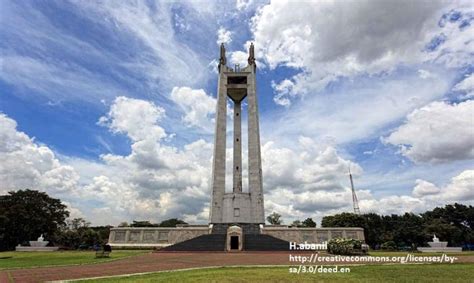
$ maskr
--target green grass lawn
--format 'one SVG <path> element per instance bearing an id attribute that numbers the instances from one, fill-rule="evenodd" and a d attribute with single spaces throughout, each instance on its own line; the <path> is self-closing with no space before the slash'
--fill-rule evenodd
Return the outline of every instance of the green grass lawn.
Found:
<path id="1" fill-rule="evenodd" d="M 232 268 L 228 267 L 182 271 L 155 273 L 140 276 L 122 277 L 116 277 L 107 279 L 93 280 L 88 280 L 85 282 L 196 282 L 434 282 L 473 282 L 474 264 L 432 264 L 430 265 L 377 265 L 355 266 L 345 266 L 350 268 L 350 273 L 339 273 L 293 274 L 289 273 L 289 268 L 285 267 L 240 267 Z"/>
<path id="2" fill-rule="evenodd" d="M 0 269 L 5 269 L 26 268 L 48 266 L 68 265 L 81 264 L 88 264 L 114 260 L 145 253 L 148 251 L 138 250 L 119 250 L 111 252 L 110 258 L 95 258 L 95 251 L 67 251 L 45 252 L 0 252 Z"/>

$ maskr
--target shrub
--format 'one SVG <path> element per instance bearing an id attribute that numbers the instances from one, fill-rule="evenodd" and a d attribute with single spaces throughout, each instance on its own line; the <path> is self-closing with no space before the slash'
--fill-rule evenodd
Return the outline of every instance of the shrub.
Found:
<path id="1" fill-rule="evenodd" d="M 359 254 L 363 252 L 362 249 L 362 245 L 363 245 L 362 241 L 354 239 L 336 238 L 334 238 L 329 241 L 327 245 L 328 251 L 328 252 L 332 254 L 345 255 Z"/>
<path id="2" fill-rule="evenodd" d="M 389 250 L 394 251 L 392 250 L 397 250 L 397 246 L 395 242 L 393 241 L 386 241 L 388 242 L 384 242 L 381 246 L 381 249 L 384 250 Z"/>

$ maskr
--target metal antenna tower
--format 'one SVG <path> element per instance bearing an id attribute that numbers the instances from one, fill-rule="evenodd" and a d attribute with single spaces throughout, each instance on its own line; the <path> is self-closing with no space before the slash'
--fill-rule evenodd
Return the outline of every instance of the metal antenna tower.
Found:
<path id="1" fill-rule="evenodd" d="M 349 168 L 349 174 L 351 186 L 352 194 L 353 206 L 354 212 L 355 214 L 360 215 L 360 211 L 358 203 L 358 199 L 356 195 L 356 193 L 354 187 L 352 175 L 350 169 L 350 165 Z"/>

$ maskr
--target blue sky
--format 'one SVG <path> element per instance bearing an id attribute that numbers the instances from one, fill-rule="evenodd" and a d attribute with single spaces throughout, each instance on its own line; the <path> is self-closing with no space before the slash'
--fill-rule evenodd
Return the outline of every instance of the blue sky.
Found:
<path id="1" fill-rule="evenodd" d="M 245 65 L 248 45 L 253 41 L 256 49 L 266 212 L 279 211 L 287 222 L 308 217 L 319 219 L 324 215 L 352 209 L 347 172 L 351 166 L 359 194 L 361 210 L 387 213 L 418 212 L 455 201 L 473 204 L 473 158 L 474 154 L 473 101 L 474 10 L 469 2 L 351 1 L 264 2 L 239 0 L 214 2 L 94 1 L 1 1 L 0 36 L 1 59 L 0 87 L 1 137 L 0 192 L 30 187 L 42 190 L 67 202 L 74 216 L 82 216 L 96 224 L 113 223 L 142 219 L 158 221 L 168 217 L 178 217 L 195 222 L 207 222 L 208 213 L 210 162 L 212 155 L 213 125 L 217 77 L 216 68 L 219 42 L 226 43 L 228 63 Z"/>

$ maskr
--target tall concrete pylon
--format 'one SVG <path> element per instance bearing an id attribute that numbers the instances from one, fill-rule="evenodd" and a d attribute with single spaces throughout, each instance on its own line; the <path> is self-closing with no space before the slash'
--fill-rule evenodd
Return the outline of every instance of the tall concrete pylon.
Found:
<path id="1" fill-rule="evenodd" d="M 227 223 L 242 223 L 261 224 L 265 223 L 264 214 L 263 187 L 260 142 L 258 107 L 256 87 L 256 68 L 253 42 L 249 50 L 248 64 L 244 69 L 237 65 L 231 68 L 226 65 L 225 47 L 222 43 L 220 47 L 219 71 L 217 97 L 215 134 L 211 184 L 212 190 L 212 197 L 210 215 L 210 222 L 214 224 Z M 233 153 L 233 191 L 225 194 L 226 151 L 227 103 L 228 96 L 234 103 Z M 242 101 L 247 97 L 248 111 L 248 168 L 249 192 L 242 192 L 242 156 L 241 109 Z"/>

